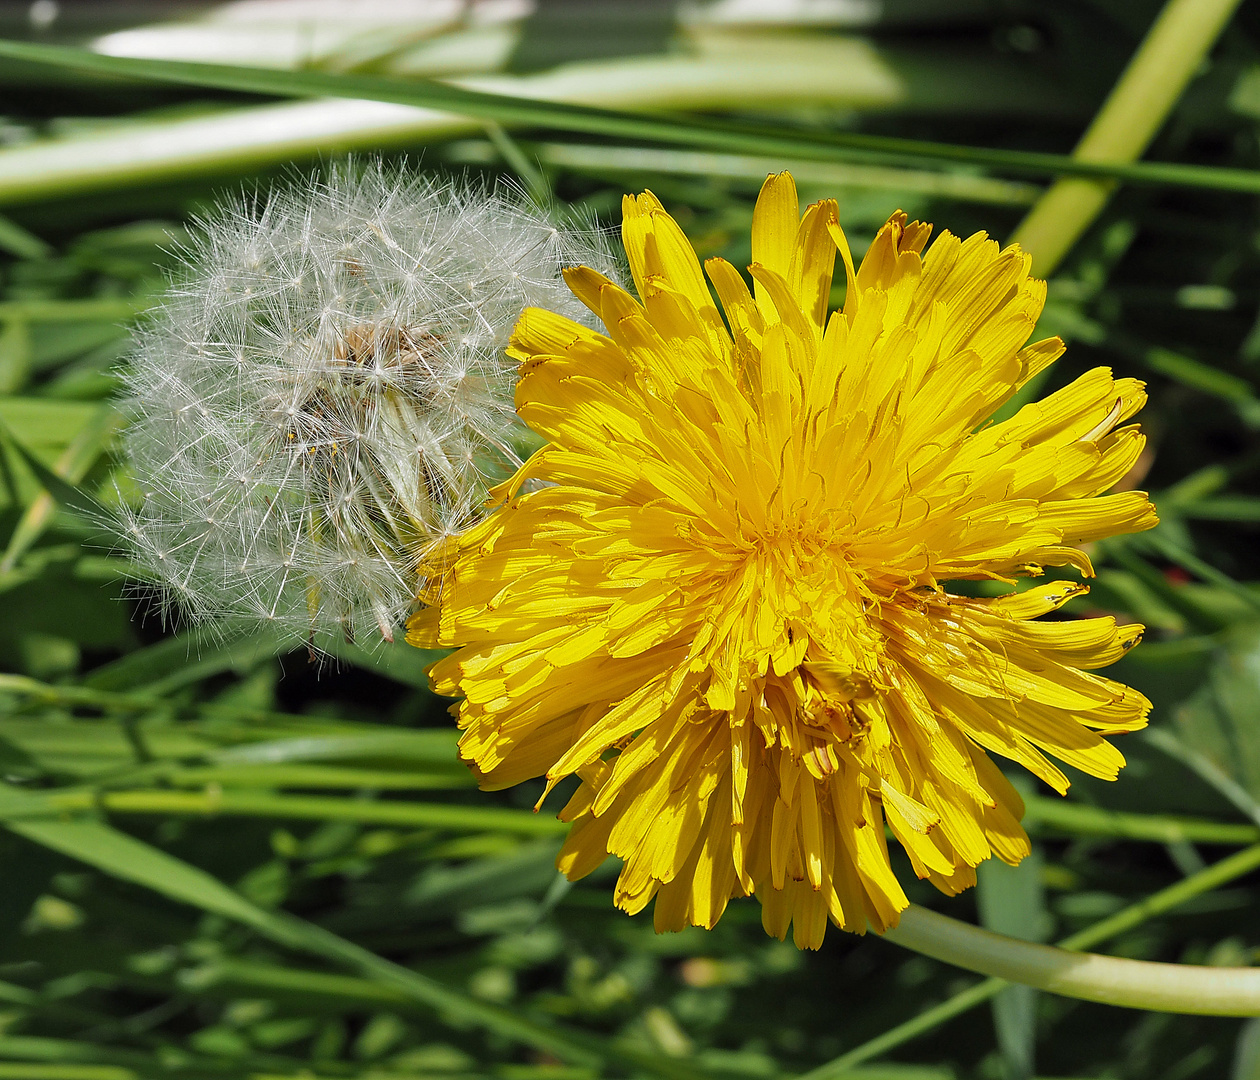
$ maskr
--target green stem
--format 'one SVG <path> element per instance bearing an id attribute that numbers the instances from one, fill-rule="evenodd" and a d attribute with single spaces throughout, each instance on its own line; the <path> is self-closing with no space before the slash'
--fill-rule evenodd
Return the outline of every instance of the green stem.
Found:
<path id="1" fill-rule="evenodd" d="M 1250 872 L 1260 866 L 1260 843 L 1234 854 L 1060 941 L 1057 948 L 1068 952 L 1094 947 L 1153 918 Z M 1005 978 L 990 977 L 803 1075 L 799 1080 L 834 1080 L 855 1066 L 880 1056 L 987 1001 L 1010 984 Z M 912 947 L 908 942 L 897 939 L 895 930 L 884 936 L 897 943 Z M 1176 969 L 1179 965 L 1145 965 L 1147 967 Z M 1228 969 L 1207 969 L 1215 974 Z"/>
<path id="2" fill-rule="evenodd" d="M 1132 1008 L 1190 1014 L 1225 1016 L 1260 1016 L 1260 969 L 1209 967 L 1139 961 L 1094 954 L 1077 955 L 1064 949 L 1009 938 L 914 905 L 903 912 L 898 927 L 887 934 L 897 944 L 956 966 L 1069 997 Z M 1260 846 L 1247 850 L 1246 860 L 1252 869 L 1260 865 Z"/>
<path id="3" fill-rule="evenodd" d="M 1100 164 L 1128 164 L 1142 156 L 1238 6 L 1240 0 L 1169 0 L 1072 155 L 1076 161 Z M 1041 197 L 1011 238 L 1033 255 L 1035 274 L 1048 276 L 1099 214 L 1114 189 L 1115 181 L 1074 177 L 1059 180 Z"/>
<path id="4" fill-rule="evenodd" d="M 200 792 L 155 789 L 120 791 L 71 790 L 44 793 L 41 800 L 50 809 L 61 811 L 101 810 L 118 813 L 256 817 L 324 821 L 349 821 L 354 823 L 420 828 L 497 831 L 528 835 L 555 836 L 567 832 L 569 826 L 553 817 L 509 808 L 278 794 L 247 790 L 222 790 L 212 787 Z"/>
<path id="5" fill-rule="evenodd" d="M 1164 844 L 1182 842 L 1231 845 L 1253 844 L 1260 840 L 1260 826 L 1180 817 L 1119 812 L 1042 796 L 1025 796 L 1026 812 L 1024 824 L 1047 826 L 1071 834 L 1150 841 Z"/>

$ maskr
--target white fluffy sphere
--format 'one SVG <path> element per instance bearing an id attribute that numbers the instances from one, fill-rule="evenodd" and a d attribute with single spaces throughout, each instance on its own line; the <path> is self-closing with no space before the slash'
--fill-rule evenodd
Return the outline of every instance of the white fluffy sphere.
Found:
<path id="1" fill-rule="evenodd" d="M 284 636 L 318 645 L 332 633 L 351 640 L 369 630 L 389 639 L 414 604 L 417 561 L 428 545 L 469 525 L 481 511 L 488 486 L 511 473 L 524 432 L 512 406 L 517 364 L 503 352 L 521 309 L 535 304 L 589 324 L 592 318 L 562 283 L 561 268 L 582 263 L 615 275 L 613 260 L 597 232 L 560 227 L 542 211 L 505 194 L 374 166 L 334 168 L 317 179 L 279 188 L 264 199 L 233 201 L 204 221 L 165 300 L 141 330 L 126 375 L 132 417 L 123 448 L 143 500 L 126 512 L 123 531 L 134 556 L 163 589 L 166 603 L 199 621 L 272 625 Z"/>

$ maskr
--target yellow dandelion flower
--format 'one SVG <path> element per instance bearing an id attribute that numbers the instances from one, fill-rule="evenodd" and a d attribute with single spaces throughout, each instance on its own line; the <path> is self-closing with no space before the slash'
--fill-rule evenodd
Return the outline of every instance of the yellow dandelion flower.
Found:
<path id="1" fill-rule="evenodd" d="M 582 782 L 560 816 L 573 824 L 558 864 L 571 879 L 590 873 L 611 854 L 623 860 L 615 902 L 633 914 L 653 900 L 657 930 L 715 925 L 731 897 L 757 895 L 769 933 L 817 948 L 829 919 L 849 931 L 892 927 L 908 902 L 890 866 L 884 825 L 905 849 L 916 873 L 951 895 L 975 882 L 975 865 L 993 854 L 1013 864 L 1028 852 L 1020 798 L 986 752 L 1016 761 L 1062 793 L 1069 783 L 1047 754 L 1097 777 L 1114 778 L 1124 758 L 1103 736 L 1143 727 L 1150 703 L 1138 692 L 1092 673 L 1137 643 L 1142 629 L 1106 618 L 1037 622 L 1085 588 L 1062 580 L 987 600 L 950 594 L 947 581 L 1036 576 L 1046 564 L 1093 574 L 1082 543 L 1157 523 L 1144 492 L 1102 494 L 1130 470 L 1144 443 L 1136 426 L 1117 427 L 1143 404 L 1143 384 L 1099 368 L 1000 423 L 984 423 L 1001 403 L 1064 351 L 1057 338 L 1025 346 L 1046 295 L 1020 249 L 945 233 L 921 256 L 931 227 L 893 215 L 856 271 L 832 200 L 799 211 L 793 178 L 785 173 L 767 180 L 752 218 L 753 291 L 726 260 L 704 264 L 726 316 L 719 313 L 691 245 L 651 192 L 625 199 L 622 233 L 639 300 L 588 267 L 566 274 L 571 290 L 604 320 L 606 337 L 544 310 L 527 309 L 515 330 L 519 414 L 549 441 L 501 492 L 502 508 L 439 554 L 442 578 L 411 625 L 413 643 L 460 647 L 432 670 L 436 690 L 460 698 L 461 753 L 489 790 L 545 775 L 548 788 L 574 773 Z M 827 315 L 837 250 L 849 281 L 843 310 Z"/>

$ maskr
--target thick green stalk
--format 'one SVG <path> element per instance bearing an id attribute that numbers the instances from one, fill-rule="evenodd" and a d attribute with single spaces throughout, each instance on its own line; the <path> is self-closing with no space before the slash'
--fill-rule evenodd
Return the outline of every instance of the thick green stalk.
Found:
<path id="1" fill-rule="evenodd" d="M 1136 161 L 1150 144 L 1241 0 L 1169 0 L 1072 155 L 1077 161 L 1101 164 L 1128 164 Z M 1115 187 L 1115 181 L 1069 176 L 1056 182 L 1042 197 L 1019 226 L 1011 239 L 1033 255 L 1033 272 L 1047 277 L 1099 214 Z"/>
<path id="2" fill-rule="evenodd" d="M 1106 1004 L 1174 1013 L 1226 1016 L 1260 1016 L 1260 969 L 1208 967 L 1138 961 L 1094 954 L 1078 955 L 1063 949 L 1009 938 L 914 905 L 903 912 L 898 927 L 887 934 L 894 942 L 934 958 L 970 970 L 1067 996 Z M 1251 868 L 1260 867 L 1260 847 L 1247 850 Z"/>
<path id="3" fill-rule="evenodd" d="M 1097 946 L 1157 916 L 1248 873 L 1260 866 L 1260 843 L 1224 859 L 1060 941 L 1057 948 L 1070 952 Z M 805 1074 L 798 1080 L 837 1080 L 853 1067 L 880 1056 L 989 1000 L 1010 983 L 1004 978 L 990 977 Z M 910 948 L 909 943 L 898 940 L 894 931 L 885 936 Z M 1150 965 L 1154 967 L 1178 967 L 1174 965 Z M 1208 969 L 1217 972 L 1228 969 Z"/>

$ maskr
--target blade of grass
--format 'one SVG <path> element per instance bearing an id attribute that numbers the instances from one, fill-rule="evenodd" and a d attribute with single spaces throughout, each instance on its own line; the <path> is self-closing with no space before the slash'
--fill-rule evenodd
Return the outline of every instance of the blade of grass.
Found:
<path id="1" fill-rule="evenodd" d="M 1251 794 L 1204 755 L 1186 744 L 1165 727 L 1152 727 L 1142 732 L 1140 737 L 1189 769 L 1217 791 L 1248 818 L 1260 825 L 1260 803 Z"/>
<path id="2" fill-rule="evenodd" d="M 41 799 L 7 785 L 0 787 L 0 813 L 10 831 L 127 881 L 147 887 L 173 900 L 223 916 L 248 927 L 274 943 L 356 970 L 375 982 L 390 986 L 457 1022 L 467 1023 L 577 1065 L 605 1065 L 624 1058 L 644 1070 L 672 1080 L 691 1080 L 699 1074 L 685 1064 L 622 1046 L 614 1050 L 595 1036 L 533 1021 L 496 1005 L 467 996 L 424 975 L 391 962 L 316 925 L 281 911 L 269 911 L 254 904 L 209 874 L 109 826 L 93 820 L 41 818 Z"/>
<path id="3" fill-rule="evenodd" d="M 159 773 L 164 782 L 177 787 L 202 787 L 209 785 L 268 788 L 411 790 L 443 790 L 475 787 L 475 780 L 467 768 L 452 757 L 450 770 L 423 772 L 304 764 L 225 766 L 169 768 Z"/>
<path id="4" fill-rule="evenodd" d="M 446 654 L 446 650 L 421 649 L 401 642 L 389 643 L 378 640 L 368 647 L 339 640 L 328 644 L 328 650 L 336 661 L 373 671 L 397 682 L 425 691 L 429 690 L 428 668 L 438 659 Z"/>
<path id="5" fill-rule="evenodd" d="M 141 691 L 156 697 L 229 670 L 243 671 L 274 655 L 280 638 L 263 631 L 222 641 L 217 627 L 167 638 L 94 669 L 83 681 L 86 686 L 105 691 L 120 690 Z"/>
<path id="6" fill-rule="evenodd" d="M 531 196 L 540 206 L 549 206 L 553 200 L 551 186 L 546 175 L 537 162 L 531 161 L 518 143 L 495 121 L 486 121 L 485 126 L 487 138 L 502 159 L 516 174 L 525 185 Z"/>
<path id="7" fill-rule="evenodd" d="M 465 772 L 424 777 L 357 770 L 306 768 L 258 768 L 258 777 L 251 777 L 250 770 L 194 769 L 161 773 L 163 780 L 177 786 L 212 785 L 204 792 L 156 790 L 61 790 L 43 793 L 49 806 L 67 810 L 98 808 L 114 813 L 231 816 L 329 821 L 345 820 L 359 823 L 474 830 L 485 829 L 532 835 L 562 835 L 569 828 L 565 823 L 524 810 L 442 804 L 279 795 L 237 790 L 219 785 L 354 787 L 414 788 L 432 783 L 444 787 L 472 785 Z M 1224 822 L 1117 812 L 1029 796 L 1028 823 L 1052 826 L 1070 834 L 1171 843 L 1183 841 L 1228 845 L 1250 844 L 1260 840 L 1260 828 Z"/>
<path id="8" fill-rule="evenodd" d="M 1135 162 L 1146 150 L 1239 5 L 1240 0 L 1168 0 L 1108 98 L 1072 154 L 1076 160 L 1106 163 Z M 1033 255 L 1034 273 L 1047 277 L 1098 215 L 1114 189 L 1114 183 L 1077 177 L 1061 179 L 1036 204 L 1011 239 Z"/>
<path id="9" fill-rule="evenodd" d="M 1095 947 L 1197 897 L 1260 868 L 1260 847 L 1259 843 L 1236 853 L 1058 942 L 1059 949 L 1074 951 Z M 956 994 L 937 1005 L 800 1076 L 797 1080 L 839 1080 L 853 1067 L 882 1055 L 987 1001 L 1009 984 L 1005 979 L 990 977 Z"/>
<path id="10" fill-rule="evenodd" d="M 19 258 L 28 260 L 48 258 L 54 251 L 51 245 L 7 217 L 0 215 L 0 249 Z"/>
<path id="11" fill-rule="evenodd" d="M 1136 350 L 1149 368 L 1184 385 L 1245 407 L 1252 412 L 1259 406 L 1252 386 L 1245 380 L 1186 356 L 1161 347 L 1140 348 Z"/>
<path id="12" fill-rule="evenodd" d="M 82 299 L 40 299 L 0 301 L 0 320 L 19 319 L 30 322 L 128 321 L 136 315 L 150 308 L 152 303 L 143 298 L 125 298 L 106 297 Z"/>
<path id="13" fill-rule="evenodd" d="M 1164 536 L 1158 530 L 1133 541 L 1139 546 L 1146 546 L 1189 572 L 1230 592 L 1254 609 L 1260 611 L 1260 594 L 1254 591 Z"/>
<path id="14" fill-rule="evenodd" d="M 74 48 L 1 40 L 0 56 L 112 76 L 285 97 L 334 97 L 418 106 L 505 125 L 533 126 L 734 152 L 797 156 L 813 160 L 849 160 L 856 153 L 894 163 L 936 161 L 963 162 L 1027 175 L 1100 177 L 1136 182 L 1260 193 L 1260 173 L 1249 170 L 1162 163 L 1116 163 L 1091 161 L 1040 152 L 1003 150 L 849 132 L 818 134 L 779 131 L 711 120 L 642 114 L 496 93 L 432 80 L 408 80 L 109 56 Z"/>
<path id="15" fill-rule="evenodd" d="M 41 793 L 39 813 L 98 809 L 113 813 L 169 815 L 232 816 L 321 821 L 347 821 L 362 824 L 475 831 L 499 831 L 523 835 L 554 836 L 567 833 L 569 826 L 553 817 L 510 808 L 275 794 L 261 791 L 224 789 L 213 786 L 202 792 L 159 790 L 63 790 Z"/>
<path id="16" fill-rule="evenodd" d="M 83 478 L 104 451 L 123 418 L 108 404 L 97 409 L 85 426 L 77 433 L 51 470 L 36 458 L 0 420 L 0 432 L 35 475 L 44 489 L 26 509 L 14 530 L 0 562 L 0 575 L 11 571 L 18 560 L 39 537 L 49 522 L 58 503 L 95 521 L 101 521 L 105 513 L 91 497 L 74 486 Z"/>
<path id="17" fill-rule="evenodd" d="M 286 643 L 281 636 L 265 631 L 237 631 L 217 623 L 160 641 L 93 670 L 84 680 L 85 685 L 105 690 L 142 689 L 147 693 L 159 697 L 227 670 L 243 671 L 278 654 Z M 371 649 L 337 640 L 328 647 L 334 661 L 370 670 L 416 689 L 429 690 L 427 669 L 444 651 L 424 650 L 403 644 L 389 645 L 380 641 Z"/>
<path id="18" fill-rule="evenodd" d="M 134 1070 L 119 1066 L 97 1065 L 24 1063 L 0 1062 L 0 1080 L 139 1080 L 139 1075 Z"/>
<path id="19" fill-rule="evenodd" d="M 33 1080 L 89 1080 L 92 1074 L 75 1070 L 113 1068 L 136 1080 L 155 1080 L 160 1077 L 180 1076 L 193 1080 L 236 1080 L 245 1074 L 256 1080 L 259 1067 L 275 1071 L 276 1080 L 313 1079 L 304 1069 L 305 1061 L 255 1051 L 246 1058 L 225 1059 L 192 1054 L 182 1048 L 168 1044 L 160 1046 L 157 1053 L 116 1046 L 103 1045 L 80 1038 L 73 1039 L 4 1034 L 0 1036 L 0 1058 L 22 1063 L 0 1066 L 13 1072 L 0 1072 L 0 1079 L 30 1075 Z M 331 1062 L 326 1064 L 326 1072 L 336 1076 L 358 1075 L 341 1063 Z M 23 1073 L 19 1069 L 47 1071 Z"/>
<path id="20" fill-rule="evenodd" d="M 402 753 L 405 746 L 425 744 L 453 749 L 457 732 L 441 729 L 406 729 L 360 722 L 339 722 L 306 715 L 273 711 L 227 702 L 173 702 L 151 693 L 126 693 L 79 685 L 54 685 L 26 676 L 0 673 L 0 693 L 11 693 L 48 705 L 89 708 L 114 713 L 129 713 L 163 710 L 180 715 L 192 715 L 211 720 L 247 722 L 256 739 L 274 738 L 288 731 L 321 739 L 331 736 L 339 737 L 349 749 L 357 738 L 365 749 L 378 742 L 382 751 L 389 747 L 388 740 L 393 739 L 395 752 Z M 256 745 L 233 748 L 243 760 L 273 753 Z"/>
<path id="21" fill-rule="evenodd" d="M 768 173 L 788 169 L 799 184 L 909 191 L 959 200 L 1000 205 L 1031 205 L 1042 189 L 1031 183 L 1008 181 L 961 171 L 914 170 L 901 168 L 798 160 L 632 146 L 553 143 L 533 143 L 530 148 L 544 165 L 597 175 L 647 172 L 741 179 L 760 184 Z M 472 141 L 453 144 L 444 153 L 448 160 L 472 164 L 489 164 L 495 159 L 492 145 Z"/>
<path id="22" fill-rule="evenodd" d="M 1260 523 L 1260 498 L 1232 493 L 1213 498 L 1208 498 L 1186 503 L 1178 509 L 1184 517 L 1199 520 L 1222 521 L 1240 523 Z"/>
<path id="23" fill-rule="evenodd" d="M 1253 844 L 1260 840 L 1260 827 L 1249 825 L 1189 818 L 1121 812 L 1041 796 L 1024 795 L 1026 809 L 1025 824 L 1047 826 L 1073 835 L 1109 837 L 1165 843 L 1174 843 L 1184 841 L 1213 844 Z"/>
<path id="24" fill-rule="evenodd" d="M 1108 560 L 1131 574 L 1172 610 L 1185 617 L 1188 623 L 1199 631 L 1209 633 L 1221 630 L 1221 622 L 1214 613 L 1185 590 L 1173 587 L 1161 571 L 1132 549 L 1126 538 L 1112 538 L 1099 544 L 1099 550 Z"/>

